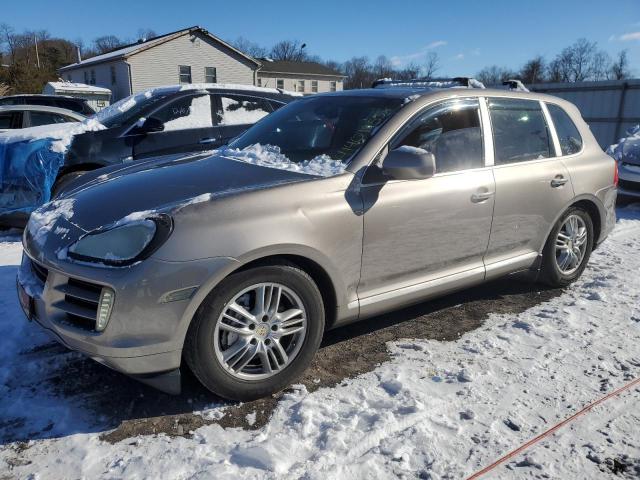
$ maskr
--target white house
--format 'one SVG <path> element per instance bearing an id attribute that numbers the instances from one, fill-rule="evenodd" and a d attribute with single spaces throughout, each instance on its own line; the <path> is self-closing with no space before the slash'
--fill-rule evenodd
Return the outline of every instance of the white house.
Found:
<path id="1" fill-rule="evenodd" d="M 342 90 L 344 78 L 340 73 L 316 62 L 305 62 L 257 60 L 230 45 L 201 27 L 195 26 L 133 44 L 63 67 L 59 71 L 61 77 L 68 82 L 82 83 L 110 89 L 112 93 L 112 102 L 147 89 L 165 85 L 197 83 L 228 83 L 252 85 L 275 88 L 307 94 Z"/>
<path id="2" fill-rule="evenodd" d="M 112 93 L 112 102 L 130 95 L 150 88 L 181 83 L 231 83 L 256 85 L 256 73 L 261 64 L 257 61 L 200 27 L 195 26 L 122 47 L 116 50 L 63 67 L 59 71 L 62 78 L 68 81 L 93 85 L 110 89 Z"/>

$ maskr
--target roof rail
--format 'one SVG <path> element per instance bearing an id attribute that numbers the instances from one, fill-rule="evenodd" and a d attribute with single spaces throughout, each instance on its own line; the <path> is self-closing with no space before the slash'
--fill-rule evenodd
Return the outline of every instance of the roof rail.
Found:
<path id="1" fill-rule="evenodd" d="M 386 78 L 375 80 L 372 84 L 372 88 L 391 88 L 395 87 L 406 88 L 430 88 L 434 89 L 439 88 L 485 88 L 482 82 L 470 77 L 455 77 L 451 78 L 428 78 L 405 80 L 395 80 L 390 78 Z"/>
<path id="2" fill-rule="evenodd" d="M 529 91 L 526 87 L 520 80 L 516 79 L 509 79 L 507 80 L 502 82 L 502 85 L 507 87 L 507 89 L 511 90 L 529 92 Z"/>

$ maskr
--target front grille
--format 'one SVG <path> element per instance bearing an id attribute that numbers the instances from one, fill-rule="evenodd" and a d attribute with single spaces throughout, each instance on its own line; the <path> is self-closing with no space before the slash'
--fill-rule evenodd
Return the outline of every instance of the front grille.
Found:
<path id="1" fill-rule="evenodd" d="M 618 184 L 619 188 L 626 189 L 624 190 L 636 191 L 640 192 L 640 183 L 636 182 L 632 182 L 620 179 Z"/>
<path id="2" fill-rule="evenodd" d="M 79 280 L 73 278 L 69 278 L 66 284 L 59 285 L 55 288 L 64 294 L 64 300 L 56 302 L 53 306 L 65 312 L 67 321 L 71 324 L 77 327 L 88 330 L 94 330 L 96 321 L 99 302 L 102 290 L 102 286 Z"/>
<path id="3" fill-rule="evenodd" d="M 33 261 L 31 261 L 31 267 L 34 274 L 43 284 L 47 282 L 46 281 L 48 276 L 48 270 L 44 267 L 40 265 Z"/>

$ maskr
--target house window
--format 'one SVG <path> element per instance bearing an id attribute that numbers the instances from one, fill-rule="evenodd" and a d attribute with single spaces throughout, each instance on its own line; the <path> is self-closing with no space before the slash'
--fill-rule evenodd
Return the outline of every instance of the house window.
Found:
<path id="1" fill-rule="evenodd" d="M 314 92 L 318 92 L 318 81 L 316 80 L 312 80 L 311 83 L 311 91 Z"/>
<path id="2" fill-rule="evenodd" d="M 335 81 L 331 81 L 330 84 L 330 90 L 331 92 L 335 92 L 337 89 L 337 82 Z"/>
<path id="3" fill-rule="evenodd" d="M 276 81 L 276 85 L 278 89 L 280 89 L 284 90 L 284 80 L 282 79 L 277 79 Z"/>
<path id="4" fill-rule="evenodd" d="M 91 73 L 90 83 L 91 85 L 95 85 L 96 83 L 96 75 L 95 70 L 91 70 L 90 75 Z"/>
<path id="5" fill-rule="evenodd" d="M 116 85 L 117 81 L 116 72 L 115 66 L 110 66 L 111 85 Z"/>
<path id="6" fill-rule="evenodd" d="M 305 90 L 305 80 L 298 80 L 296 83 L 296 91 L 299 92 L 304 92 Z"/>
<path id="7" fill-rule="evenodd" d="M 71 75 L 67 75 L 67 79 L 70 83 L 72 81 L 72 77 Z"/>
<path id="8" fill-rule="evenodd" d="M 257 81 L 257 85 L 258 87 L 262 87 L 262 78 L 258 78 Z"/>
<path id="9" fill-rule="evenodd" d="M 179 65 L 179 83 L 184 84 L 188 84 L 192 83 L 191 71 L 191 67 L 189 66 Z"/>
<path id="10" fill-rule="evenodd" d="M 217 72 L 215 67 L 205 67 L 205 83 L 216 83 L 217 81 Z"/>
<path id="11" fill-rule="evenodd" d="M 84 76 L 84 82 L 85 84 L 89 84 L 89 75 L 88 71 L 85 71 L 83 72 Z"/>

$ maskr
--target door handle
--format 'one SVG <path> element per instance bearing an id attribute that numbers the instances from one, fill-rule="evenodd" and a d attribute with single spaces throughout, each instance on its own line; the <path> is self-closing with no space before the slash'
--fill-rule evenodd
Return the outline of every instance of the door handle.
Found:
<path id="1" fill-rule="evenodd" d="M 552 179 L 550 183 L 552 188 L 556 188 L 560 187 L 564 185 L 568 182 L 568 179 L 564 177 L 565 176 L 558 174 L 560 175 L 557 175 Z"/>
<path id="2" fill-rule="evenodd" d="M 480 203 L 485 201 L 492 197 L 495 193 L 491 191 L 488 191 L 484 192 L 477 192 L 471 195 L 471 201 L 474 203 Z"/>
<path id="3" fill-rule="evenodd" d="M 218 142 L 221 139 L 219 138 L 212 138 L 208 137 L 210 138 L 204 138 L 199 141 L 199 144 L 210 144 Z"/>

